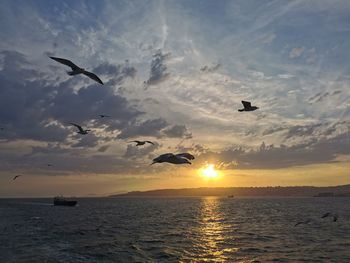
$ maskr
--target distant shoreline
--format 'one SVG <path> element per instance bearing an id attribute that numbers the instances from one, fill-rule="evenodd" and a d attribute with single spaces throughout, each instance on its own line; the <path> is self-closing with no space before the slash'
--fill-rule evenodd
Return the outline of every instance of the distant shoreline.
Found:
<path id="1" fill-rule="evenodd" d="M 171 189 L 161 189 L 145 191 L 134 191 L 122 194 L 111 195 L 107 197 L 195 197 L 212 196 L 227 197 L 231 196 L 236 197 L 315 197 L 319 198 L 330 197 L 350 197 L 350 184 L 348 185 L 334 186 L 320 187 L 310 186 L 270 187 L 209 187 L 193 188 Z"/>

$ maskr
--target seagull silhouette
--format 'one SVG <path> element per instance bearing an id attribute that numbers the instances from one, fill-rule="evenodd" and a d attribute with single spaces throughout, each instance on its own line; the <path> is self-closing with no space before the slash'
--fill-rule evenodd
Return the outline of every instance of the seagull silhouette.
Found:
<path id="1" fill-rule="evenodd" d="M 23 175 L 17 175 L 15 176 L 14 176 L 12 180 L 16 180 L 18 178 L 22 176 Z"/>
<path id="2" fill-rule="evenodd" d="M 99 118 L 103 118 L 110 117 L 112 116 L 106 115 L 101 114 L 97 116 L 101 117 Z"/>
<path id="3" fill-rule="evenodd" d="M 60 63 L 70 67 L 73 70 L 66 73 L 71 76 L 81 74 L 83 74 L 87 76 L 93 80 L 103 85 L 103 83 L 99 77 L 93 73 L 85 70 L 86 69 L 82 68 L 79 67 L 69 60 L 61 58 L 55 57 L 49 57 L 52 59 Z"/>
<path id="4" fill-rule="evenodd" d="M 308 220 L 298 222 L 294 225 L 295 227 L 302 224 L 307 224 L 311 222 L 313 220 L 309 219 L 306 219 Z"/>
<path id="5" fill-rule="evenodd" d="M 242 103 L 244 107 L 243 109 L 240 109 L 237 111 L 241 112 L 246 111 L 254 111 L 260 108 L 256 106 L 251 106 L 251 102 L 245 101 L 241 101 L 241 103 Z"/>
<path id="6" fill-rule="evenodd" d="M 152 165 L 156 163 L 161 163 L 165 162 L 175 164 L 191 164 L 191 162 L 187 159 L 193 160 L 194 158 L 194 156 L 188 153 L 175 154 L 171 153 L 167 153 L 161 155 L 156 158 L 154 158 L 152 163 L 150 164 Z"/>
<path id="7" fill-rule="evenodd" d="M 78 128 L 78 129 L 77 133 L 80 134 L 84 135 L 88 134 L 89 130 L 90 131 L 92 130 L 86 129 L 84 130 L 80 125 L 73 123 L 69 123 L 72 125 Z"/>
<path id="8" fill-rule="evenodd" d="M 141 146 L 146 144 L 147 143 L 154 145 L 155 145 L 153 142 L 149 141 L 143 141 L 136 140 L 132 141 L 129 141 L 129 143 L 135 142 L 136 144 L 136 146 Z"/>
<path id="9" fill-rule="evenodd" d="M 333 222 L 336 222 L 338 219 L 338 215 L 337 214 L 333 214 L 329 212 L 325 213 L 321 218 L 323 219 L 329 217 L 333 217 Z"/>
<path id="10" fill-rule="evenodd" d="M 52 167 L 54 165 L 50 164 L 47 164 L 48 167 Z"/>

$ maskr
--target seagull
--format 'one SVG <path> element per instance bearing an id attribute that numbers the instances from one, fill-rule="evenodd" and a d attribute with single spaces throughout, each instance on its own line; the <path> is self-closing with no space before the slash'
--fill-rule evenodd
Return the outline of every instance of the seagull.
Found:
<path id="1" fill-rule="evenodd" d="M 181 154 L 176 154 L 176 156 L 183 158 L 185 158 L 189 160 L 194 160 L 195 158 L 192 154 L 188 153 L 179 153 Z"/>
<path id="2" fill-rule="evenodd" d="M 136 144 L 136 146 L 141 146 L 146 144 L 147 143 L 154 145 L 155 145 L 153 142 L 149 141 L 141 141 L 136 140 L 132 141 L 129 141 L 129 143 L 135 142 Z"/>
<path id="3" fill-rule="evenodd" d="M 100 118 L 110 117 L 112 116 L 106 115 L 101 114 L 97 116 L 101 117 Z"/>
<path id="4" fill-rule="evenodd" d="M 326 213 L 321 217 L 322 219 L 327 217 L 332 216 L 333 218 L 333 222 L 336 222 L 338 219 L 338 215 L 330 213 L 331 212 L 328 212 Z"/>
<path id="5" fill-rule="evenodd" d="M 15 176 L 14 176 L 12 180 L 15 180 L 19 177 L 23 175 L 17 175 Z"/>
<path id="6" fill-rule="evenodd" d="M 308 220 L 298 222 L 294 225 L 295 227 L 302 224 L 307 224 L 311 222 L 313 220 L 309 219 L 306 219 Z"/>
<path id="7" fill-rule="evenodd" d="M 54 165 L 50 164 L 47 164 L 48 167 L 52 167 Z"/>
<path id="8" fill-rule="evenodd" d="M 240 109 L 237 111 L 241 112 L 246 111 L 254 111 L 260 108 L 256 106 L 251 106 L 251 102 L 245 101 L 241 101 L 241 103 L 242 103 L 244 107 L 243 109 Z"/>
<path id="9" fill-rule="evenodd" d="M 194 156 L 188 153 L 175 154 L 171 153 L 167 153 L 161 155 L 156 158 L 153 159 L 152 165 L 156 163 L 161 163 L 166 162 L 174 164 L 191 164 L 191 162 L 187 159 L 193 160 L 194 158 Z"/>
<path id="10" fill-rule="evenodd" d="M 69 60 L 61 58 L 53 57 L 49 57 L 52 59 L 60 63 L 70 67 L 73 70 L 66 73 L 71 76 L 81 74 L 83 74 L 87 76 L 97 82 L 103 85 L 103 83 L 99 77 L 93 73 L 85 70 L 86 69 L 82 68 L 79 67 Z"/>
<path id="11" fill-rule="evenodd" d="M 87 129 L 85 131 L 80 125 L 73 123 L 69 123 L 72 125 L 78 128 L 79 131 L 76 132 L 83 135 L 89 134 L 87 133 L 92 130 Z"/>

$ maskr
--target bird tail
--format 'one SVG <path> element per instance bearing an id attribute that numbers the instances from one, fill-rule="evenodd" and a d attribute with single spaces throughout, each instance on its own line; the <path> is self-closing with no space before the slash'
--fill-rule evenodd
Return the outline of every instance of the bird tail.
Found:
<path id="1" fill-rule="evenodd" d="M 245 110 L 243 109 L 238 109 L 239 112 L 243 112 Z"/>

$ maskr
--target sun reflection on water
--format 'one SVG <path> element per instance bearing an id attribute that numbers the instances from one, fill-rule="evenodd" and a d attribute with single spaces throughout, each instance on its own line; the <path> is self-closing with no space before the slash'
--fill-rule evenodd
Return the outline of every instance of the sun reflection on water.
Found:
<path id="1" fill-rule="evenodd" d="M 228 255 L 234 254 L 238 249 L 228 245 L 227 226 L 225 222 L 224 214 L 220 210 L 220 199 L 216 197 L 207 197 L 202 199 L 201 207 L 200 211 L 199 218 L 196 240 L 194 240 L 197 246 L 197 253 L 195 262 L 226 262 L 233 258 Z"/>

